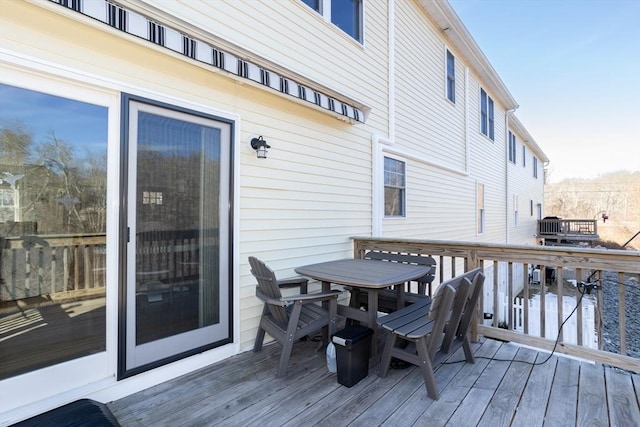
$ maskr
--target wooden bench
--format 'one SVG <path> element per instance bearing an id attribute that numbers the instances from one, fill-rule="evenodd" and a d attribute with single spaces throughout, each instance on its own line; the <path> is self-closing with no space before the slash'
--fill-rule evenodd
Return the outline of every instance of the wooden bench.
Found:
<path id="1" fill-rule="evenodd" d="M 364 254 L 364 259 L 380 260 L 386 262 L 394 262 L 428 266 L 432 269 L 425 275 L 417 280 L 417 292 L 412 292 L 411 283 L 405 284 L 406 288 L 404 292 L 400 293 L 397 289 L 390 289 L 379 292 L 378 305 L 378 310 L 381 312 L 390 313 L 398 309 L 425 299 L 429 301 L 432 294 L 431 285 L 435 277 L 436 261 L 431 256 L 414 255 L 374 251 L 370 251 Z M 350 306 L 356 308 L 367 307 L 367 301 L 368 295 L 366 290 L 355 288 L 349 288 L 351 293 Z"/>
<path id="2" fill-rule="evenodd" d="M 393 357 L 420 367 L 429 397 L 435 400 L 439 398 L 432 367 L 463 346 L 466 362 L 474 363 L 468 336 L 469 327 L 474 318 L 475 308 L 484 283 L 484 275 L 479 267 L 440 284 L 431 302 L 421 301 L 378 319 L 377 324 L 389 332 L 385 344 L 380 367 L 379 376 L 386 377 Z"/>

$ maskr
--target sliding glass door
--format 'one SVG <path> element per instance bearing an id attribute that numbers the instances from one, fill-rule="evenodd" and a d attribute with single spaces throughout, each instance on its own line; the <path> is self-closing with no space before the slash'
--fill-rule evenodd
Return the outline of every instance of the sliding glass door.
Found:
<path id="1" fill-rule="evenodd" d="M 126 98 L 128 159 L 127 194 L 126 307 L 123 319 L 126 324 L 125 367 L 119 371 L 123 377 L 183 356 L 230 341 L 230 202 L 231 150 L 232 124 L 221 119 L 133 98 Z"/>

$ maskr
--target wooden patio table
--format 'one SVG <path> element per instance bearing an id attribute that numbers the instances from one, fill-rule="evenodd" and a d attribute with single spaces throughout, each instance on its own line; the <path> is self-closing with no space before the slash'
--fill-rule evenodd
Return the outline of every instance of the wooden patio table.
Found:
<path id="1" fill-rule="evenodd" d="M 431 270 L 430 266 L 406 264 L 376 260 L 356 259 L 342 259 L 308 265 L 296 268 L 295 271 L 299 274 L 321 281 L 323 291 L 330 289 L 331 283 L 368 289 L 368 310 L 364 311 L 356 308 L 338 304 L 338 314 L 363 323 L 373 330 L 372 345 L 372 360 L 377 364 L 377 326 L 378 292 L 392 286 L 397 285 L 423 277 Z M 404 292 L 404 286 L 397 286 L 398 292 Z"/>

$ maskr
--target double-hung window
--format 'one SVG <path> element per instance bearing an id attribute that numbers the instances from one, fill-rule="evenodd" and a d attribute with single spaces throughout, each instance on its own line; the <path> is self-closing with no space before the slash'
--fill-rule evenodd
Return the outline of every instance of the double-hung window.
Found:
<path id="1" fill-rule="evenodd" d="M 362 29 L 363 17 L 362 0 L 301 0 L 307 5 L 320 14 L 326 19 L 338 27 L 356 40 L 362 43 Z"/>
<path id="2" fill-rule="evenodd" d="M 484 89 L 481 89 L 480 97 L 481 99 L 481 115 L 480 119 L 481 123 L 481 132 L 490 139 L 494 141 L 494 102 L 492 98 L 488 95 Z"/>
<path id="3" fill-rule="evenodd" d="M 385 156 L 384 161 L 384 191 L 385 213 L 385 217 L 404 217 L 406 213 L 405 206 L 406 182 L 406 173 L 405 162 Z"/>
<path id="4" fill-rule="evenodd" d="M 477 203 L 477 234 L 483 234 L 485 229 L 485 215 L 484 192 L 484 184 L 478 183 L 477 184 L 476 192 L 477 191 L 476 197 Z"/>
<path id="5" fill-rule="evenodd" d="M 508 151 L 509 161 L 515 164 L 516 162 L 516 137 L 510 130 L 508 133 L 508 140 L 509 144 L 508 147 Z"/>
<path id="6" fill-rule="evenodd" d="M 447 99 L 453 103 L 455 103 L 455 58 L 451 52 L 447 48 L 446 53 L 446 91 Z"/>
<path id="7" fill-rule="evenodd" d="M 537 157 L 533 156 L 533 177 L 536 178 L 538 177 L 538 161 Z"/>
<path id="8" fill-rule="evenodd" d="M 526 167 L 526 147 L 523 143 L 522 150 L 522 163 L 523 167 Z"/>

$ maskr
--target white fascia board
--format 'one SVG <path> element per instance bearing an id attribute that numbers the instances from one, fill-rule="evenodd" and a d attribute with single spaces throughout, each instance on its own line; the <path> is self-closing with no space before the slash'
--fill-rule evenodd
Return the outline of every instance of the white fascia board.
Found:
<path id="1" fill-rule="evenodd" d="M 524 140 L 524 141 L 531 150 L 541 161 L 546 162 L 550 160 L 527 130 L 517 117 L 513 113 L 509 119 L 509 124 Z"/>

